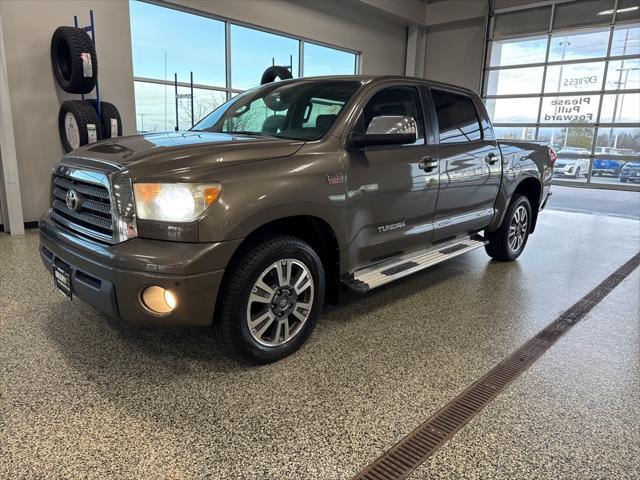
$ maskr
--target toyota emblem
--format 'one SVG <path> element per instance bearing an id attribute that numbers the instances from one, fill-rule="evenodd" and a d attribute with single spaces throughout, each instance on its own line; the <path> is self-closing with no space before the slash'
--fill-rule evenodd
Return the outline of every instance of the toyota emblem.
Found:
<path id="1" fill-rule="evenodd" d="M 66 203 L 67 207 L 71 210 L 76 211 L 79 206 L 79 198 L 78 193 L 74 190 L 69 190 L 66 195 Z"/>

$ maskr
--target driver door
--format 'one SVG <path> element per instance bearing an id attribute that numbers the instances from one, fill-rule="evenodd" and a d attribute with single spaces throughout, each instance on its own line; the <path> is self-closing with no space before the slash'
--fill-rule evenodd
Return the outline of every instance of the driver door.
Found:
<path id="1" fill-rule="evenodd" d="M 433 228 L 432 222 L 438 193 L 438 167 L 436 147 L 425 136 L 425 118 L 422 106 L 421 93 L 416 85 L 386 86 L 373 94 L 365 105 L 353 130 L 356 135 L 365 133 L 373 118 L 381 116 L 406 116 L 415 118 L 417 126 L 417 139 L 414 143 L 402 145 L 370 145 L 348 151 L 347 194 L 347 207 L 350 253 L 350 269 L 354 271 L 397 255 L 424 247 L 432 240 Z"/>

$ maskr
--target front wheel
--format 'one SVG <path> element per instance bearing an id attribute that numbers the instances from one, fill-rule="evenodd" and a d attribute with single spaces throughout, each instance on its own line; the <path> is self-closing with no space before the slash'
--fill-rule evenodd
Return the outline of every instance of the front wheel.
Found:
<path id="1" fill-rule="evenodd" d="M 500 227 L 493 232 L 486 232 L 485 236 L 489 243 L 485 247 L 487 254 L 493 258 L 500 261 L 512 261 L 518 258 L 524 249 L 531 229 L 532 209 L 528 198 L 522 195 L 515 195 L 511 202 Z"/>
<path id="2" fill-rule="evenodd" d="M 577 179 L 579 179 L 581 170 L 578 166 L 575 172 L 574 178 Z"/>
<path id="3" fill-rule="evenodd" d="M 223 344 L 234 353 L 254 363 L 269 363 L 285 357 L 299 349 L 313 331 L 324 302 L 325 278 L 322 262 L 312 247 L 298 238 L 286 236 L 274 236 L 266 239 L 247 251 L 243 256 L 232 264 L 226 274 L 214 325 L 217 335 Z"/>

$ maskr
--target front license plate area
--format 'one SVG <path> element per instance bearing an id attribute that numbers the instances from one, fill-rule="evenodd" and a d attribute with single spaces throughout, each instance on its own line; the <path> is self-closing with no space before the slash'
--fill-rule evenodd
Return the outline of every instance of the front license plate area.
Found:
<path id="1" fill-rule="evenodd" d="M 70 273 L 55 265 L 53 273 L 55 286 L 66 296 L 70 299 L 72 299 L 72 295 L 71 278 Z"/>

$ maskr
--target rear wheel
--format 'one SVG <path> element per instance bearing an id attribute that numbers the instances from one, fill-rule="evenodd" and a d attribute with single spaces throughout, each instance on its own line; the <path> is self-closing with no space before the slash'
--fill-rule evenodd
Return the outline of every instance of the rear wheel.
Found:
<path id="1" fill-rule="evenodd" d="M 485 235 L 489 242 L 485 247 L 487 254 L 493 258 L 500 261 L 512 261 L 518 258 L 524 249 L 528 238 L 531 227 L 532 212 L 531 205 L 527 197 L 522 195 L 516 194 L 511 203 L 499 228 L 493 232 L 486 232 Z"/>
<path id="2" fill-rule="evenodd" d="M 256 363 L 269 363 L 285 357 L 296 351 L 310 335 L 314 328 L 324 302 L 325 280 L 322 262 L 316 253 L 308 244 L 294 237 L 276 235 L 261 242 L 249 250 L 231 266 L 226 276 L 214 325 L 218 336 L 223 344 L 235 354 Z"/>
<path id="3" fill-rule="evenodd" d="M 577 179 L 580 177 L 580 167 L 577 167 L 575 173 L 574 178 Z"/>

